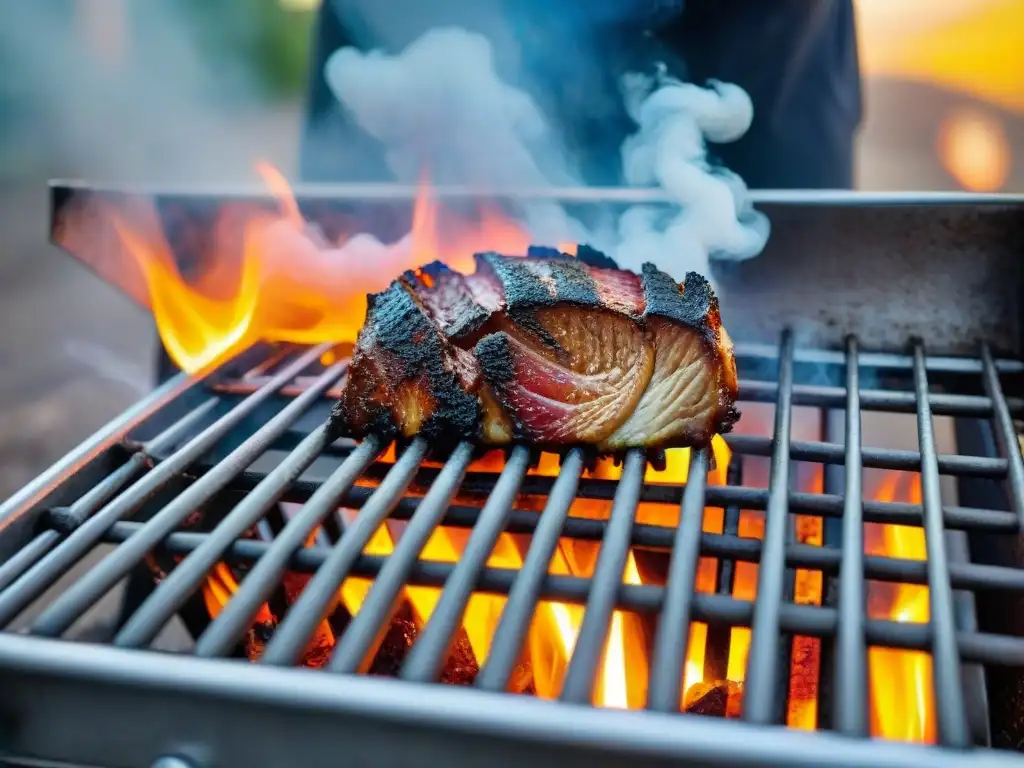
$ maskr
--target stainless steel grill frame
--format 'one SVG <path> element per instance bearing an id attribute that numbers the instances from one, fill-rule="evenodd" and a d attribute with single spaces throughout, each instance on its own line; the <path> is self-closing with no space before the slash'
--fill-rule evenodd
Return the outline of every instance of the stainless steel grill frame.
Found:
<path id="1" fill-rule="evenodd" d="M 555 766 L 572 758 L 596 764 L 838 766 L 1018 765 L 1016 754 L 975 746 L 986 741 L 970 711 L 986 698 L 976 665 L 1024 667 L 1024 637 L 982 633 L 953 592 L 1024 592 L 1024 569 L 970 563 L 949 545 L 950 533 L 982 531 L 1016 537 L 1024 510 L 1024 469 L 1012 418 L 1024 415 L 1024 400 L 1005 396 L 1024 382 L 1024 363 L 996 356 L 983 344 L 975 357 L 928 356 L 921 341 L 910 342 L 908 354 L 862 352 L 852 336 L 841 352 L 803 350 L 786 331 L 777 345 L 737 345 L 742 400 L 775 402 L 773 435 L 728 437 L 734 455 L 770 456 L 769 488 L 707 485 L 708 454 L 694 451 L 687 485 L 645 485 L 643 454 L 629 453 L 618 482 L 585 478 L 581 453 L 569 451 L 557 479 L 528 475 L 529 451 L 513 448 L 501 474 L 467 471 L 472 451 L 460 445 L 440 470 L 421 466 L 427 447 L 414 440 L 391 462 L 375 461 L 383 445 L 328 443 L 321 425 L 332 390 L 344 378 L 345 363 L 319 364 L 327 348 L 254 350 L 197 381 L 180 375 L 89 440 L 0 508 L 0 627 L 5 627 L 98 543 L 118 546 L 38 615 L 24 635 L 0 631 L 0 743 L 9 755 L 120 766 L 146 764 L 161 755 L 178 755 L 202 765 L 335 764 L 341 755 L 357 764 L 483 766 L 499 754 L 505 765 Z M 940 747 L 913 747 L 868 740 L 866 651 L 869 644 L 931 651 Z M 753 628 L 741 723 L 676 714 L 690 621 Z M 503 694 L 538 598 L 585 604 L 585 616 L 559 703 Z M 660 615 L 652 653 L 648 710 L 628 713 L 594 710 L 588 702 L 614 609 Z M 825 638 L 831 687 L 827 709 L 834 732 L 800 733 L 779 727 L 787 644 L 795 634 Z M 184 557 L 118 631 L 111 645 L 85 645 L 61 640 L 70 625 L 153 551 Z M 173 657 L 146 649 L 163 624 L 191 598 L 216 561 L 252 563 L 235 596 L 197 639 L 194 655 Z M 491 653 L 470 690 L 434 684 L 473 590 L 509 595 Z M 406 583 L 443 587 L 439 603 L 393 681 L 358 674 Z M 373 576 L 374 589 L 339 639 L 327 671 L 292 669 L 348 575 Z M 259 665 L 226 659 L 287 570 L 314 575 L 277 628 Z M 916 625 L 869 619 L 864 610 L 866 578 L 929 585 L 931 622 Z M 699 556 L 760 563 L 757 601 L 693 591 Z M 932 425 L 938 415 L 990 421 L 1000 451 L 992 456 L 938 455 Z M 863 521 L 924 526 L 928 561 L 863 556 Z M 861 445 L 861 414 L 867 410 L 916 414 L 920 451 L 901 451 Z M 863 501 L 861 469 L 871 467 L 920 472 L 923 504 Z M 939 476 L 997 481 L 1006 490 L 1006 509 L 944 506 Z M 602 542 L 593 578 L 548 575 L 546 565 L 559 536 Z M 766 510 L 764 541 L 701 531 L 704 506 Z M 795 404 L 845 413 L 845 440 L 795 441 L 789 424 Z M 666 586 L 621 584 L 630 545 L 672 551 Z M 795 568 L 815 569 L 835 578 L 837 601 L 823 606 L 794 605 L 787 575 Z M 421 545 L 438 524 L 471 528 L 469 544 L 456 564 L 420 561 Z M 792 514 L 820 516 L 841 524 L 839 546 L 794 544 L 787 529 Z M 487 568 L 488 555 L 502 531 L 533 533 L 531 547 L 520 570 Z M 793 491 L 788 477 L 796 460 L 845 469 L 818 494 Z M 283 499 L 304 504 L 271 542 L 239 538 Z M 361 554 L 370 535 L 388 518 L 409 520 L 405 535 L 387 558 Z M 641 500 L 682 505 L 678 528 L 634 523 Z M 224 493 L 233 494 L 230 509 L 203 532 L 183 528 L 195 511 Z M 569 517 L 574 497 L 612 500 L 607 522 Z M 331 547 L 303 548 L 311 532 L 333 520 L 340 533 Z M 520 493 L 547 497 L 541 514 L 515 508 Z M 332 514 L 341 502 L 361 510 L 350 526 Z M 461 493 L 484 498 L 483 506 L 463 501 Z M 837 383 L 820 384 L 823 368 Z"/>

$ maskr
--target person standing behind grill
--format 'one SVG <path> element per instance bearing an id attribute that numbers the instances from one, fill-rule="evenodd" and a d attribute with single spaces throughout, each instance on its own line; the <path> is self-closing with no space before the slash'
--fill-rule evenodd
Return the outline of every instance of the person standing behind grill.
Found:
<path id="1" fill-rule="evenodd" d="M 625 112 L 619 88 L 620 78 L 628 71 L 651 71 L 656 62 L 665 62 L 670 73 L 700 83 L 712 78 L 741 85 L 754 104 L 754 120 L 748 133 L 734 144 L 710 147 L 712 154 L 754 188 L 848 189 L 853 187 L 854 140 L 861 116 L 861 94 L 853 0 L 603 0 L 551 2 L 547 0 L 498 0 L 504 29 L 512 28 L 535 97 L 561 131 L 585 182 L 594 186 L 621 184 L 619 147 L 635 127 Z M 381 148 L 346 117 L 324 79 L 324 62 L 338 47 L 383 48 L 393 54 L 433 26 L 456 25 L 485 32 L 496 5 L 478 0 L 436 0 L 407 7 L 399 0 L 324 0 L 316 23 L 307 107 L 300 156 L 300 178 L 307 182 L 374 181 L 389 179 Z M 387 28 L 387 40 L 378 32 Z"/>

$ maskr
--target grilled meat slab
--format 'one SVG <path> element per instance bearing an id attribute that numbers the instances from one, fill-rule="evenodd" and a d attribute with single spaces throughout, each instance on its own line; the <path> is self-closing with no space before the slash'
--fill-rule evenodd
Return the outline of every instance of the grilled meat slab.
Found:
<path id="1" fill-rule="evenodd" d="M 385 291 L 369 297 L 367 316 L 356 345 L 343 394 L 332 415 L 333 432 L 359 438 L 374 434 L 386 439 L 421 435 L 437 446 L 467 439 L 488 447 L 522 441 L 547 449 L 587 444 L 606 454 L 637 447 L 651 449 L 706 445 L 715 433 L 728 431 L 736 420 L 737 377 L 731 342 L 721 324 L 717 300 L 705 278 L 690 272 L 681 285 L 648 263 L 639 275 L 615 268 L 605 256 L 584 248 L 576 258 L 533 249 L 526 258 L 478 254 L 475 273 L 462 276 L 437 263 L 403 275 Z"/>

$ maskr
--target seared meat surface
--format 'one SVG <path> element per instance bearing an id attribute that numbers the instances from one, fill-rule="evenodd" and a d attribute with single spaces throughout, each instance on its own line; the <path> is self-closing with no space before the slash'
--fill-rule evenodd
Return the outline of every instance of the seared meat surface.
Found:
<path id="1" fill-rule="evenodd" d="M 499 446 L 518 441 L 553 450 L 583 444 L 608 454 L 636 447 L 651 449 L 706 445 L 714 434 L 729 431 L 736 420 L 737 377 L 731 342 L 721 324 L 717 300 L 704 277 L 690 272 L 681 285 L 648 263 L 640 275 L 614 268 L 606 256 L 582 248 L 578 258 L 534 252 L 524 258 L 479 253 L 474 274 L 461 275 L 438 263 L 404 274 L 385 291 L 369 297 L 366 320 L 356 343 L 344 392 L 331 417 L 334 434 L 361 438 L 374 433 L 386 439 L 421 435 L 437 446 L 467 439 L 484 446 Z"/>

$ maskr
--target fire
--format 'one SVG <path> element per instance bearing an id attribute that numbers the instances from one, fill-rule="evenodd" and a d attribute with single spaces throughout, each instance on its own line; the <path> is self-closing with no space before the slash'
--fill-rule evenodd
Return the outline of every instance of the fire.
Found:
<path id="1" fill-rule="evenodd" d="M 932 683 L 932 661 L 930 655 L 924 652 L 872 647 L 869 652 L 869 675 L 871 691 L 871 735 L 903 741 L 933 743 L 936 737 L 936 722 Z M 924 585 L 870 583 L 868 595 L 868 613 L 871 618 L 889 619 L 900 622 L 923 623 L 929 620 L 929 589 Z M 905 559 L 924 560 L 927 554 L 923 529 L 918 527 L 868 524 L 865 530 L 867 554 L 882 555 Z M 874 496 L 881 501 L 905 501 L 919 505 L 922 499 L 919 477 L 891 471 L 883 477 Z"/>
<path id="2" fill-rule="evenodd" d="M 408 235 L 388 245 L 364 234 L 343 234 L 331 240 L 306 222 L 285 178 L 269 165 L 258 166 L 278 205 L 272 210 L 247 206 L 226 207 L 213 228 L 210 247 L 216 255 L 200 274 L 185 279 L 153 208 L 140 204 L 123 205 L 106 216 L 127 257 L 117 268 L 132 271 L 155 317 L 163 342 L 176 363 L 187 372 L 201 372 L 259 341 L 342 344 L 354 341 L 365 314 L 366 293 L 382 290 L 395 275 L 440 259 L 456 270 L 472 270 L 472 253 L 487 249 L 522 255 L 530 243 L 527 233 L 496 210 L 480 210 L 473 222 L 451 225 L 425 179 L 420 185 Z M 932 741 L 936 735 L 928 654 L 873 648 L 869 654 L 872 734 L 907 741 Z M 740 709 L 751 630 L 731 628 L 726 658 L 719 647 L 709 648 L 712 634 L 706 623 L 692 623 L 681 693 L 684 707 L 711 708 L 734 717 Z M 515 692 L 531 691 L 541 698 L 557 698 L 582 622 L 583 606 L 541 600 L 529 630 L 519 671 L 508 686 Z M 652 618 L 615 610 L 594 690 L 595 706 L 641 709 L 647 697 Z M 793 728 L 817 728 L 821 643 L 815 638 L 795 637 L 793 643 L 786 722 Z M 506 601 L 502 595 L 474 594 L 463 617 L 461 642 L 477 667 L 485 662 Z M 870 584 L 869 615 L 901 621 L 927 621 L 927 588 L 909 585 Z M 925 557 L 923 532 L 917 528 L 868 525 L 868 552 L 906 558 Z M 591 577 L 599 553 L 599 542 L 562 539 L 549 564 L 549 574 Z M 623 583 L 664 585 L 668 554 L 635 548 L 628 553 Z M 420 553 L 423 560 L 457 562 L 469 536 L 465 529 L 438 528 Z M 212 618 L 239 587 L 230 567 L 220 563 L 205 583 L 202 596 Z M 529 546 L 529 536 L 502 533 L 487 563 L 490 568 L 519 569 Z M 414 626 L 423 628 L 440 599 L 438 588 L 409 586 L 401 598 Z M 685 484 L 690 455 L 687 449 L 668 450 L 664 470 L 647 469 L 646 483 Z M 669 527 L 679 524 L 679 504 L 644 503 L 637 508 L 637 523 Z M 351 576 L 340 588 L 338 602 L 350 616 L 358 613 L 372 585 L 369 579 Z M 820 572 L 797 571 L 793 595 L 797 603 L 821 604 L 823 585 Z M 757 563 L 737 562 L 733 568 L 733 598 L 756 600 Z M 322 621 L 304 663 L 317 667 L 326 661 L 336 641 L 331 622 Z M 890 473 L 877 488 L 876 499 L 919 501 L 919 486 L 900 484 L 900 474 Z M 388 520 L 364 548 L 367 555 L 388 556 L 405 524 Z M 269 604 L 259 613 L 247 643 L 250 655 L 256 659 L 277 620 Z M 709 485 L 724 485 L 731 455 L 723 439 L 715 437 Z M 578 518 L 607 519 L 611 501 L 577 498 L 569 513 Z M 706 593 L 717 590 L 718 562 L 703 556 L 698 563 L 697 590 Z M 823 544 L 821 519 L 798 517 L 797 540 L 814 546 Z M 739 536 L 763 538 L 764 512 L 740 510 Z M 748 456 L 746 486 L 767 487 L 766 467 Z M 591 477 L 615 481 L 622 470 L 609 460 L 601 460 L 586 473 Z M 704 510 L 703 531 L 722 534 L 725 516 L 721 508 Z M 821 467 L 797 478 L 802 491 L 822 492 Z M 500 471 L 504 461 L 497 451 L 476 461 L 470 471 Z M 552 476 L 558 473 L 558 458 L 544 453 L 532 474 Z M 292 600 L 308 578 L 289 573 L 283 592 Z M 765 433 L 749 409 L 740 431 Z M 727 697 L 727 704 L 701 705 L 709 693 Z M 539 511 L 544 501 L 522 497 L 519 505 Z"/>
<path id="3" fill-rule="evenodd" d="M 261 340 L 313 344 L 331 341 L 341 344 L 354 341 L 365 315 L 367 294 L 383 290 L 396 275 L 440 259 L 456 270 L 473 271 L 473 253 L 491 249 L 512 255 L 524 254 L 531 240 L 527 232 L 496 209 L 482 207 L 469 222 L 440 207 L 425 179 L 420 185 L 409 233 L 394 243 L 383 243 L 368 234 L 342 233 L 332 241 L 304 219 L 287 180 L 274 167 L 260 162 L 256 167 L 277 202 L 276 211 L 254 206 L 225 206 L 214 226 L 211 249 L 216 258 L 202 259 L 203 272 L 185 279 L 179 267 L 179 262 L 206 254 L 175 252 L 168 239 L 181 233 L 165 233 L 153 207 L 139 199 L 100 211 L 120 242 L 121 261 L 110 268 L 121 272 L 120 282 L 139 283 L 138 296 L 151 307 L 163 344 L 178 367 L 193 374 L 207 370 Z M 65 244 L 75 251 L 71 241 L 88 238 L 65 232 Z M 559 244 L 565 252 L 574 253 L 574 246 Z M 124 278 L 125 270 L 138 279 Z"/>

